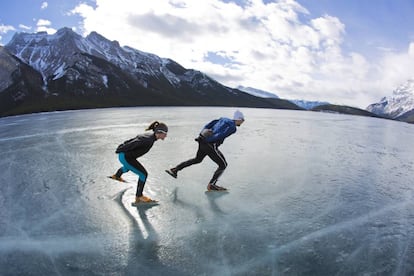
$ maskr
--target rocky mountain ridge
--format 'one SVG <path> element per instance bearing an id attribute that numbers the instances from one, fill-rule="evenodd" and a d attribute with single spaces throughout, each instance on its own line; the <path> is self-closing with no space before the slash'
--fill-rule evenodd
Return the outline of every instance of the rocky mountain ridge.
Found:
<path id="1" fill-rule="evenodd" d="M 20 68 L 27 67 L 32 75 L 27 77 L 25 73 L 16 78 L 17 67 L 12 67 L 10 62 L 0 62 L 0 68 L 3 72 L 0 81 L 0 98 L 12 104 L 1 106 L 0 115 L 8 115 L 42 111 L 103 107 L 123 106 L 164 105 L 237 106 L 290 109 L 302 109 L 284 99 L 266 99 L 224 86 L 200 71 L 185 68 L 173 60 L 137 50 L 127 46 L 121 47 L 117 41 L 110 41 L 94 31 L 85 38 L 68 28 L 62 28 L 51 36 L 44 32 L 34 33 L 17 33 L 2 50 L 2 60 L 15 60 Z M 33 76 L 37 81 L 32 80 Z M 26 91 L 23 96 L 22 91 Z"/>

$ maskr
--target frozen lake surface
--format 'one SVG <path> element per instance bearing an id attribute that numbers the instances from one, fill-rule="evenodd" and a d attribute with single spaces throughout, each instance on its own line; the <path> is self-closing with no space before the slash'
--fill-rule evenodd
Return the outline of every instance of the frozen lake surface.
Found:
<path id="1" fill-rule="evenodd" d="M 205 194 L 206 186 L 217 165 L 207 158 L 202 163 L 183 170 L 177 179 L 170 178 L 163 170 L 194 156 L 197 146 L 194 138 L 206 123 L 221 116 L 231 117 L 235 108 L 125 108 L 61 112 L 0 118 L 0 275 L 289 275 L 414 275 L 414 125 L 372 118 L 308 112 L 241 108 L 247 120 L 220 148 L 229 164 L 218 184 L 231 189 L 227 194 Z M 156 142 L 151 151 L 139 159 L 150 173 L 144 193 L 160 201 L 160 205 L 150 208 L 134 208 L 129 205 L 134 198 L 137 177 L 131 173 L 124 174 L 129 183 L 119 183 L 106 178 L 121 166 L 114 152 L 117 145 L 143 131 L 153 119 L 168 123 L 170 130 L 166 140 Z"/>

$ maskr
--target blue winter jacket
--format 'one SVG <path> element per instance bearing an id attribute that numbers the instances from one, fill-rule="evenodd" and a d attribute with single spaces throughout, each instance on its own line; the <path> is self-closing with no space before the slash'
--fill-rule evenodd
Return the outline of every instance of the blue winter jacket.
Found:
<path id="1" fill-rule="evenodd" d="M 203 129 L 211 129 L 212 131 L 212 135 L 205 137 L 204 136 L 204 141 L 208 143 L 212 143 L 221 144 L 223 143 L 224 139 L 236 132 L 236 125 L 234 121 L 228 118 L 223 117 L 217 120 L 214 120 L 207 124 Z"/>

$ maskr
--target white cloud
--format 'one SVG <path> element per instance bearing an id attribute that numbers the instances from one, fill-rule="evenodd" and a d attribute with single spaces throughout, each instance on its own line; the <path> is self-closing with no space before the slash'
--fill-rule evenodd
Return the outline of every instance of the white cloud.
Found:
<path id="1" fill-rule="evenodd" d="M 345 26 L 338 18 L 326 15 L 323 17 L 317 18 L 311 21 L 311 25 L 319 34 L 323 38 L 323 42 L 326 43 L 326 46 L 333 45 L 337 45 L 341 44 L 343 39 L 343 35 L 345 31 Z"/>
<path id="2" fill-rule="evenodd" d="M 5 34 L 10 31 L 15 31 L 15 28 L 13 26 L 9 25 L 7 25 L 1 24 L 0 27 L 0 34 Z M 0 35 L 0 44 L 2 47 L 3 43 L 2 40 L 3 36 Z"/>
<path id="3" fill-rule="evenodd" d="M 48 2 L 42 2 L 41 7 L 42 10 L 47 8 L 48 6 Z"/>
<path id="4" fill-rule="evenodd" d="M 48 20 L 44 19 L 39 19 L 37 22 L 37 26 L 50 26 L 51 24 L 52 23 Z"/>
<path id="5" fill-rule="evenodd" d="M 412 42 L 409 44 L 408 53 L 409 55 L 414 57 L 414 42 Z"/>
<path id="6" fill-rule="evenodd" d="M 36 32 L 47 32 L 48 34 L 52 34 L 56 32 L 56 29 L 50 27 L 52 23 L 48 20 L 43 19 L 39 19 L 37 22 L 36 27 Z"/>
<path id="7" fill-rule="evenodd" d="M 33 28 L 31 26 L 27 26 L 23 24 L 19 24 L 19 28 L 26 30 L 30 30 Z"/>
<path id="8" fill-rule="evenodd" d="M 13 26 L 9 25 L 7 25 L 1 24 L 0 27 L 0 33 L 4 33 L 3 34 L 8 32 L 11 31 L 15 31 L 15 28 Z"/>
<path id="9" fill-rule="evenodd" d="M 389 83 L 396 83 L 400 84 L 406 81 L 406 80 L 414 77 L 414 65 L 413 42 L 407 47 L 407 52 L 399 53 L 390 53 L 386 54 L 379 65 L 380 77 L 379 79 L 384 81 L 383 86 L 387 85 L 389 89 L 394 90 L 397 86 L 389 86 Z M 387 84 L 386 80 L 390 81 Z"/>
<path id="10" fill-rule="evenodd" d="M 161 0 L 144 1 L 128 0 L 97 0 L 95 8 L 82 3 L 71 12 L 83 17 L 83 35 L 96 31 L 111 40 L 117 40 L 123 45 L 127 45 L 137 49 L 173 59 L 185 67 L 203 71 L 220 82 L 231 87 L 241 85 L 253 87 L 273 92 L 284 98 L 297 98 L 313 100 L 326 100 L 335 103 L 364 107 L 390 93 L 400 79 L 407 77 L 412 71 L 406 70 L 412 67 L 406 59 L 408 53 L 398 54 L 386 51 L 382 60 L 369 60 L 357 52 L 345 53 L 342 48 L 347 27 L 338 18 L 328 15 L 312 19 L 307 9 L 293 0 L 285 0 L 266 4 L 261 0 L 243 1 L 243 7 L 232 2 L 226 3 L 216 0 L 173 0 L 169 1 Z M 216 64 L 206 58 L 210 53 L 215 53 L 228 62 L 222 64 Z M 414 46 L 410 45 L 410 52 L 413 57 Z M 396 78 L 395 67 L 401 76 Z"/>

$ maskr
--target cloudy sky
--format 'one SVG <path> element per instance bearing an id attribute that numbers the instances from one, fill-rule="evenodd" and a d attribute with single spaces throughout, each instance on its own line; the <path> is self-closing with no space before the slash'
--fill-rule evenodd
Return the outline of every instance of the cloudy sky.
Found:
<path id="1" fill-rule="evenodd" d="M 31 32 L 46 31 L 51 34 L 61 27 L 68 27 L 85 36 L 94 30 L 110 40 L 117 40 L 121 45 L 125 45 L 166 58 L 171 58 L 185 67 L 202 71 L 228 87 L 247 86 L 277 94 L 280 98 L 328 101 L 337 104 L 345 104 L 361 108 L 378 101 L 384 96 L 390 96 L 395 88 L 414 76 L 414 0 L 408 0 L 201 0 L 58 0 L 48 1 L 26 0 L 3 1 L 0 5 L 0 45 L 7 44 L 15 32 Z"/>

